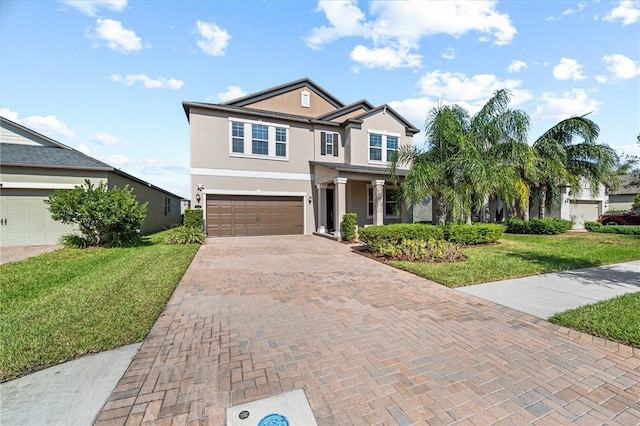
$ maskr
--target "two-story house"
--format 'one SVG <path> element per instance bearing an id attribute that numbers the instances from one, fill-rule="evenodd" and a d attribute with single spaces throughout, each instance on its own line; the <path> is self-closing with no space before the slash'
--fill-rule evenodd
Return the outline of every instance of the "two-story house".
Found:
<path id="1" fill-rule="evenodd" d="M 182 102 L 190 126 L 192 203 L 204 208 L 207 236 L 235 236 L 301 234 L 339 230 L 343 215 L 348 212 L 356 212 L 359 226 L 407 221 L 411 214 L 405 206 L 398 208 L 399 191 L 389 182 L 388 161 L 401 145 L 412 145 L 412 136 L 420 131 L 387 105 L 375 107 L 364 99 L 347 105 L 309 79 L 305 78 L 223 103 Z"/>

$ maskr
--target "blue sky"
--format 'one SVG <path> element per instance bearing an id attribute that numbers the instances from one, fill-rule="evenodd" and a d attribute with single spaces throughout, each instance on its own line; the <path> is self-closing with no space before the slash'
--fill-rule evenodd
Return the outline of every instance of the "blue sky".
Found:
<path id="1" fill-rule="evenodd" d="M 640 1 L 514 1 L 496 2 L 464 1 L 251 1 L 2 1 L 0 8 L 0 114 L 178 195 L 189 196 L 189 127 L 181 104 L 183 100 L 216 103 L 308 76 L 346 104 L 365 98 L 375 105 L 389 104 L 421 129 L 428 110 L 439 102 L 460 104 L 474 114 L 496 89 L 507 88 L 513 92 L 512 106 L 531 115 L 530 142 L 561 119 L 587 113 L 601 128 L 599 141 L 615 148 L 619 153 L 640 154 L 635 141 L 640 129 Z M 424 136 L 418 134 L 414 142 L 421 145 Z"/>

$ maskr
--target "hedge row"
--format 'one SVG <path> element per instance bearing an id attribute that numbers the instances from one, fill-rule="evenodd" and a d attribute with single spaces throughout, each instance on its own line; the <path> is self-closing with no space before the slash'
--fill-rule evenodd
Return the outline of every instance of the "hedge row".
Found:
<path id="1" fill-rule="evenodd" d="M 598 222 L 585 222 L 585 227 L 588 231 L 592 232 L 605 233 L 624 234 L 629 235 L 640 235 L 640 226 L 615 225 L 611 226 L 604 226 Z"/>
<path id="2" fill-rule="evenodd" d="M 496 242 L 503 234 L 505 229 L 504 225 L 494 224 L 452 225 L 441 226 L 415 223 L 417 224 L 394 224 L 366 227 L 359 230 L 359 240 L 368 246 L 373 251 L 378 252 L 390 246 L 398 246 L 405 240 L 420 240 L 424 241 L 437 240 L 444 240 L 463 245 L 470 245 Z"/>
<path id="3" fill-rule="evenodd" d="M 520 234 L 554 235 L 563 233 L 572 228 L 573 222 L 569 220 L 553 218 L 548 219 L 533 219 L 526 221 L 519 219 L 509 219 L 505 221 L 507 233 Z"/>

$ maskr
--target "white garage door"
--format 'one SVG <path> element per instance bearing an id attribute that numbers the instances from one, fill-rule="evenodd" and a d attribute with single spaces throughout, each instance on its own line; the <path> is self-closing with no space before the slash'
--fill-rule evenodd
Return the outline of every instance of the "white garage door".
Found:
<path id="1" fill-rule="evenodd" d="M 48 190 L 26 190 L 0 189 L 0 245 L 21 245 L 58 244 L 61 236 L 73 231 L 74 227 L 53 220 L 44 201 L 53 192 Z"/>
<path id="2" fill-rule="evenodd" d="M 571 200 L 570 209 L 570 217 L 575 218 L 575 223 L 583 225 L 585 221 L 596 221 L 600 215 L 599 208 L 600 203 L 597 201 Z"/>

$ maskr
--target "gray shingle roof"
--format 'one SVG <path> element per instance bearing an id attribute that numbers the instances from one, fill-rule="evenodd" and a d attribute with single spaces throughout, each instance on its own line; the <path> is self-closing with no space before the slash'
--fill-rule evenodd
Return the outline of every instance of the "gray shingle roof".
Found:
<path id="1" fill-rule="evenodd" d="M 51 146 L 41 146 L 1 143 L 0 146 L 0 163 L 5 166 L 11 165 L 16 166 L 48 167 L 59 168 L 84 169 L 113 170 L 113 167 L 74 150 Z"/>

